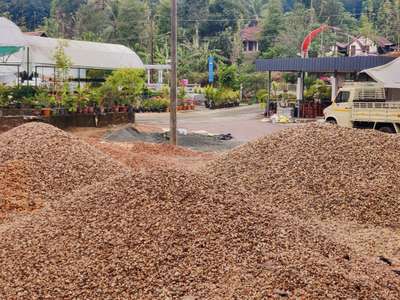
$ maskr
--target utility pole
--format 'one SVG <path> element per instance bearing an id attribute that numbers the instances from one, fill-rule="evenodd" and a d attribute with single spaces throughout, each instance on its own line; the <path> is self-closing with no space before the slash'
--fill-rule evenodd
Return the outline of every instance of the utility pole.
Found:
<path id="1" fill-rule="evenodd" d="M 172 145 L 177 145 L 177 0 L 171 0 L 171 75 L 170 98 L 171 96 L 170 103 L 170 139 Z"/>

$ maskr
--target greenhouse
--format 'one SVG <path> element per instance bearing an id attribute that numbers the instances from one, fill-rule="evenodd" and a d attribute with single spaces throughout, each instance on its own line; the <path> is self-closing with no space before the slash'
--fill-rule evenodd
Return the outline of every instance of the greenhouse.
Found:
<path id="1" fill-rule="evenodd" d="M 18 84 L 27 81 L 27 84 L 51 84 L 54 80 L 56 65 L 54 56 L 57 48 L 62 44 L 65 54 L 71 62 L 71 70 L 69 75 L 72 81 L 78 82 L 86 80 L 86 70 L 114 70 L 124 68 L 135 68 L 144 69 L 144 65 L 142 61 L 136 53 L 127 47 L 122 45 L 102 43 L 72 40 L 62 40 L 44 37 L 27 35 L 22 32 L 18 26 L 9 20 L 2 17 L 0 20 L 0 82 L 8 84 Z"/>

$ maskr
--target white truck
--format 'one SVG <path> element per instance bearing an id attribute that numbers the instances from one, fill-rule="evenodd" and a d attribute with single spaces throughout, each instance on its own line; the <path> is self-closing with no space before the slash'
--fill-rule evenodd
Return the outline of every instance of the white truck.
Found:
<path id="1" fill-rule="evenodd" d="M 385 87 L 377 83 L 365 82 L 354 82 L 352 83 L 347 83 L 340 89 L 336 98 L 331 105 L 324 110 L 324 117 L 326 122 L 339 125 L 339 126 L 353 128 L 366 128 L 379 130 L 388 133 L 400 133 L 400 99 L 398 102 L 389 100 L 386 97 Z"/>

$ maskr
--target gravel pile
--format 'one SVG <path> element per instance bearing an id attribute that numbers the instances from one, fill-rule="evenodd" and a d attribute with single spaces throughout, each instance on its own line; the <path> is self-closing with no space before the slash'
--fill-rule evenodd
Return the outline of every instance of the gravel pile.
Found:
<path id="1" fill-rule="evenodd" d="M 317 228 L 278 210 L 256 202 L 243 190 L 228 187 L 229 183 L 182 171 L 170 170 L 162 170 L 149 173 L 127 174 L 90 187 L 55 203 L 53 210 L 45 210 L 31 217 L 12 224 L 0 236 L 0 298 L 10 299 L 43 298 L 117 299 L 181 299 L 192 296 L 196 299 L 265 299 L 287 297 L 301 297 L 309 299 L 345 298 L 354 299 L 397 299 L 400 294 L 400 278 L 384 264 L 352 256 L 349 249 L 337 245 L 318 232 Z M 216 184 L 225 188 L 215 189 Z"/>
<path id="2" fill-rule="evenodd" d="M 253 184 L 267 185 L 268 181 L 257 176 L 270 174 L 263 165 L 266 159 L 262 154 L 270 151 L 271 155 L 278 155 L 275 150 L 284 148 L 287 155 L 307 142 L 319 145 L 316 138 L 323 142 L 325 135 L 349 137 L 353 132 L 321 127 L 308 127 L 276 136 L 270 142 L 262 141 L 241 148 L 216 161 L 201 172 L 163 168 L 146 171 L 128 171 L 106 155 L 58 130 L 44 125 L 26 125 L 15 130 L 13 135 L 0 135 L 0 156 L 5 162 L 21 157 L 50 189 L 55 189 L 60 197 L 49 206 L 0 227 L 0 299 L 259 299 L 289 298 L 314 299 L 398 299 L 400 295 L 400 277 L 387 262 L 363 255 L 332 239 L 314 223 L 299 213 L 300 209 L 289 210 L 284 206 L 259 195 L 259 190 Z M 293 202 L 290 186 L 287 192 L 282 184 L 288 175 L 284 171 L 268 179 L 277 182 L 276 187 L 269 183 L 269 194 L 279 195 L 271 189 L 279 190 L 282 202 Z M 305 156 L 311 165 L 319 150 L 314 150 Z M 302 136 L 306 140 L 299 144 L 290 135 Z M 80 180 L 66 180 L 78 174 Z M 301 169 L 301 165 L 293 165 L 295 170 Z M 54 169 L 47 159 L 56 163 Z M 62 177 L 55 171 L 63 169 Z M 285 159 L 283 165 L 292 165 Z M 314 149 L 309 145 L 302 149 Z M 306 171 L 313 168 L 307 164 Z M 245 176 L 257 178 L 247 180 Z"/>
<path id="3" fill-rule="evenodd" d="M 299 128 L 289 129 L 282 132 L 245 145 L 223 155 L 206 166 L 206 172 L 213 172 L 215 176 L 229 179 L 234 185 L 246 188 L 259 195 L 265 200 L 283 210 L 304 218 L 315 216 L 321 219 L 333 218 L 400 229 L 400 215 L 398 209 L 400 205 L 400 161 L 398 155 L 400 144 L 400 136 L 383 134 L 377 131 L 357 130 L 314 124 Z"/>
<path id="4" fill-rule="evenodd" d="M 23 163 L 24 171 L 30 174 L 29 181 L 32 196 L 38 196 L 43 199 L 56 199 L 67 193 L 81 188 L 87 185 L 105 180 L 110 176 L 117 174 L 121 171 L 122 166 L 95 148 L 50 125 L 42 123 L 28 123 L 0 135 L 0 164 L 4 164 L 8 162 L 17 160 Z"/>

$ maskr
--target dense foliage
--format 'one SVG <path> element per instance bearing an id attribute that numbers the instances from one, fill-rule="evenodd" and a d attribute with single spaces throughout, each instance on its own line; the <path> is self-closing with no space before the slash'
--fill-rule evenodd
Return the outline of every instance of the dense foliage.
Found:
<path id="1" fill-rule="evenodd" d="M 267 78 L 263 75 L 256 75 L 251 67 L 253 60 L 249 60 L 244 56 L 240 32 L 243 28 L 251 23 L 257 23 L 262 27 L 260 56 L 268 58 L 299 55 L 300 45 L 306 34 L 322 24 L 326 24 L 340 28 L 344 34 L 337 34 L 326 32 L 318 37 L 311 46 L 309 56 L 328 55 L 334 42 L 347 42 L 350 36 L 363 35 L 371 39 L 382 36 L 399 45 L 400 39 L 400 0 L 198 0 L 178 0 L 179 16 L 179 79 L 187 78 L 191 82 L 207 85 L 207 59 L 211 54 L 215 57 L 217 64 L 216 80 L 228 94 L 232 91 L 238 91 L 241 83 L 244 96 L 256 99 L 256 92 L 267 87 Z M 170 0 L 25 0 L 5 0 L 0 2 L 0 14 L 7 16 L 27 30 L 43 29 L 51 36 L 124 44 L 135 50 L 146 63 L 164 64 L 169 61 L 170 13 Z M 107 82 L 108 89 L 107 93 L 111 93 L 112 89 Z M 121 98 L 114 90 L 113 95 Z M 311 88 L 312 82 L 306 86 Z"/>
<path id="2" fill-rule="evenodd" d="M 198 60 L 192 57 L 204 59 L 211 50 L 231 63 L 241 62 L 241 44 L 239 32 L 246 25 L 257 20 L 263 26 L 262 43 L 263 55 L 267 57 L 297 55 L 300 43 L 306 33 L 324 23 L 341 28 L 345 32 L 352 35 L 363 34 L 372 37 L 378 35 L 386 37 L 395 42 L 399 41 L 400 23 L 400 2 L 396 0 L 270 0 L 179 0 L 179 33 L 181 48 L 180 54 L 183 61 L 193 61 L 192 72 L 203 73 L 206 63 L 199 65 Z M 132 47 L 148 62 L 164 63 L 168 58 L 168 41 L 170 30 L 170 0 L 54 0 L 50 1 L 42 0 L 5 0 L 0 2 L 0 13 L 10 17 L 26 30 L 43 29 L 53 36 L 119 43 Z M 321 44 L 327 45 L 334 40 L 347 39 L 347 36 L 337 36 L 326 34 L 323 41 L 316 41 L 312 54 L 315 55 L 327 49 L 321 49 Z"/>

